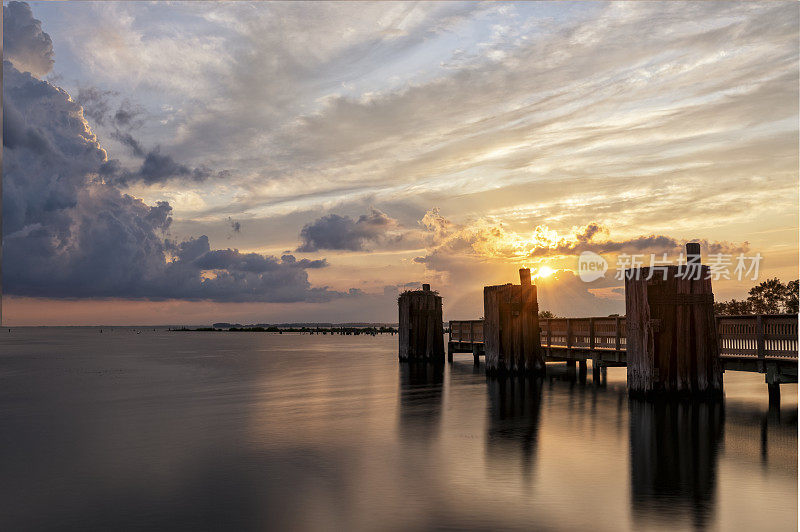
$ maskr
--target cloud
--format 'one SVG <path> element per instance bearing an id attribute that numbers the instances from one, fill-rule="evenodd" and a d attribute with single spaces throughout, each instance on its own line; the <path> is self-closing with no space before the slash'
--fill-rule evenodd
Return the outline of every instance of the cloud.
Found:
<path id="1" fill-rule="evenodd" d="M 212 175 L 212 171 L 206 167 L 200 167 L 192 169 L 182 164 L 177 163 L 170 155 L 162 154 L 159 146 L 147 153 L 141 167 L 137 173 L 130 175 L 125 175 L 124 180 L 140 179 L 147 184 L 162 182 L 168 179 L 175 178 L 186 178 L 198 181 L 203 181 Z"/>
<path id="2" fill-rule="evenodd" d="M 33 17 L 32 12 L 28 4 L 23 2 L 11 1 L 3 9 L 3 52 L 4 60 L 9 60 L 20 72 L 29 72 L 40 77 L 49 73 L 52 69 L 54 52 L 50 36 L 41 30 L 41 22 Z"/>
<path id="3" fill-rule="evenodd" d="M 230 217 L 228 217 L 226 221 L 227 221 L 233 233 L 237 234 L 241 232 L 241 224 L 239 221 L 235 220 Z"/>
<path id="4" fill-rule="evenodd" d="M 151 205 L 120 191 L 114 183 L 101 179 L 109 170 L 109 158 L 83 116 L 83 108 L 60 88 L 20 70 L 8 60 L 3 63 L 4 90 L 3 261 L 3 291 L 10 295 L 56 298 L 112 298 L 282 302 L 321 301 L 350 295 L 311 286 L 306 270 L 328 266 L 326 260 L 298 260 L 290 254 L 280 258 L 230 249 L 211 249 L 207 237 L 202 236 L 177 243 L 169 238 L 173 207 L 163 200 Z M 198 179 L 197 172 L 156 151 L 148 155 L 139 173 L 153 182 L 176 174 Z M 29 8 L 12 3 L 4 11 L 6 27 L 21 28 L 30 18 Z M 38 49 L 26 50 L 15 44 L 19 57 L 31 57 Z M 20 42 L 35 45 L 50 41 L 44 33 L 37 40 Z"/>
<path id="5" fill-rule="evenodd" d="M 139 118 L 144 112 L 142 108 L 133 106 L 129 101 L 123 101 L 120 106 L 114 114 L 113 119 L 115 124 L 121 127 L 137 127 L 141 125 Z"/>
<path id="6" fill-rule="evenodd" d="M 192 168 L 175 160 L 172 156 L 161 152 L 161 147 L 157 146 L 146 152 L 140 141 L 127 132 L 116 130 L 109 135 L 129 148 L 132 155 L 144 158 L 138 169 L 132 170 L 122 167 L 118 160 L 108 160 L 100 170 L 100 174 L 107 183 L 122 186 L 127 186 L 138 183 L 146 185 L 162 184 L 172 181 L 179 181 L 200 183 L 213 178 L 220 179 L 229 178 L 231 174 L 228 170 L 215 171 L 204 165 Z"/>
<path id="7" fill-rule="evenodd" d="M 79 89 L 76 99 L 83 109 L 84 116 L 90 118 L 97 124 L 104 125 L 110 110 L 110 103 L 109 98 L 117 93 L 113 91 L 102 90 L 95 87 L 83 87 Z"/>
<path id="8" fill-rule="evenodd" d="M 370 244 L 386 238 L 389 231 L 396 227 L 397 222 L 384 213 L 376 209 L 372 209 L 370 213 L 362 215 L 356 219 L 335 214 L 324 216 L 304 226 L 300 232 L 301 244 L 296 250 L 300 252 L 312 252 L 323 249 L 336 250 L 362 251 Z"/>
<path id="9" fill-rule="evenodd" d="M 133 155 L 140 157 L 146 157 L 145 151 L 140 142 L 131 135 L 130 133 L 117 130 L 111 134 L 111 137 L 117 140 L 130 149 Z"/>
<path id="10" fill-rule="evenodd" d="M 703 4 L 637 3 L 587 4 L 577 11 L 546 3 L 517 4 L 325 5 L 321 10 L 305 4 L 163 4 L 89 3 L 69 7 L 83 11 L 73 25 L 59 25 L 66 76 L 109 88 L 108 107 L 96 111 L 78 97 L 93 128 L 99 115 L 105 121 L 66 149 L 66 140 L 37 125 L 41 122 L 9 107 L 4 114 L 5 143 L 19 152 L 5 163 L 33 169 L 29 177 L 41 197 L 26 195 L 24 201 L 54 217 L 58 206 L 82 202 L 64 182 L 66 173 L 117 187 L 130 184 L 149 196 L 145 204 L 182 194 L 202 199 L 186 221 L 177 217 L 171 229 L 225 239 L 221 218 L 245 216 L 255 229 L 236 239 L 240 248 L 263 248 L 263 238 L 277 239 L 325 212 L 349 218 L 338 242 L 321 227 L 320 244 L 300 238 L 299 247 L 368 250 L 401 247 L 409 252 L 397 269 L 438 279 L 459 278 L 459 262 L 488 270 L 582 249 L 641 252 L 675 248 L 701 227 L 709 250 L 744 247 L 717 241 L 733 227 L 760 232 L 796 226 L 798 12 L 792 4 Z M 370 204 L 398 218 L 398 226 L 375 239 L 349 231 Z M 147 104 L 147 127 L 132 132 L 117 99 L 127 93 Z M 111 159 L 86 147 L 96 132 L 106 145 L 119 128 L 111 147 L 131 152 L 135 161 Z M 11 233 L 30 236 L 44 229 L 71 226 L 32 218 Z M 431 204 L 454 216 L 431 215 L 421 226 L 415 223 Z M 50 160 L 83 149 L 88 158 L 63 158 L 63 168 Z M 15 220 L 24 210 L 11 205 L 3 214 Z M 217 168 L 234 168 L 234 177 L 224 180 Z M 786 237 L 765 236 L 763 241 L 786 243 Z M 143 169 L 151 152 L 162 157 Z M 41 179 L 47 171 L 60 176 L 58 180 Z"/>
<path id="11" fill-rule="evenodd" d="M 135 105 L 128 100 L 124 100 L 115 105 L 112 99 L 118 94 L 113 91 L 99 89 L 95 87 L 81 87 L 78 92 L 77 101 L 83 110 L 83 114 L 99 126 L 109 126 L 109 136 L 130 150 L 133 156 L 143 159 L 139 168 L 135 170 L 123 169 L 118 161 L 111 161 L 104 167 L 102 175 L 107 182 L 125 186 L 140 183 L 147 185 L 160 184 L 172 180 L 179 180 L 201 182 L 213 177 L 228 177 L 230 173 L 226 171 L 214 171 L 203 164 L 193 168 L 177 161 L 171 155 L 162 153 L 162 148 L 158 145 L 151 149 L 146 149 L 140 139 L 133 135 L 133 131 L 142 127 L 144 110 L 141 106 Z M 111 110 L 116 106 L 116 111 Z"/>
<path id="12" fill-rule="evenodd" d="M 128 100 L 123 100 L 116 105 L 112 100 L 119 94 L 115 91 L 105 90 L 95 87 L 80 87 L 76 98 L 77 102 L 83 107 L 84 115 L 89 118 L 97 125 L 104 126 L 108 123 L 117 128 L 124 128 L 129 129 L 142 127 L 143 123 L 141 118 L 145 111 L 141 106 L 134 105 Z M 117 111 L 112 111 L 113 106 L 117 106 Z"/>
<path id="13" fill-rule="evenodd" d="M 585 251 L 600 253 L 632 253 L 677 254 L 684 248 L 686 240 L 663 235 L 643 235 L 630 238 L 615 239 L 599 236 L 611 234 L 609 228 L 596 222 L 591 222 L 582 227 L 574 227 L 570 233 L 560 234 L 545 225 L 535 226 L 529 234 L 510 230 L 505 224 L 487 219 L 480 219 L 468 224 L 458 225 L 447 220 L 434 208 L 423 217 L 421 224 L 429 233 L 427 254 L 413 258 L 416 263 L 424 264 L 431 269 L 446 269 L 451 262 L 450 256 L 472 256 L 487 260 L 510 261 L 523 263 L 527 260 L 548 257 L 576 256 Z M 737 243 L 722 241 L 700 240 L 701 248 L 708 254 L 714 253 L 733 254 L 749 251 L 749 242 Z"/>
<path id="14" fill-rule="evenodd" d="M 662 233 L 663 219 L 683 215 L 674 225 L 713 227 L 732 220 L 753 219 L 767 204 L 792 215 L 797 162 L 797 12 L 791 4 L 692 4 L 689 8 L 663 2 L 582 4 L 581 9 L 565 10 L 558 4 L 436 4 L 379 6 L 343 4 L 312 8 L 305 4 L 231 4 L 175 9 L 169 5 L 144 8 L 136 4 L 90 5 L 91 18 L 114 30 L 73 39 L 78 61 L 97 79 L 124 91 L 128 85 L 169 107 L 155 143 L 185 166 L 197 168 L 209 153 L 216 165 L 237 170 L 237 181 L 220 184 L 236 191 L 211 203 L 204 215 L 258 210 L 267 217 L 298 210 L 329 209 L 344 201 L 365 201 L 385 210 L 388 201 L 435 205 L 470 217 L 504 209 L 562 231 L 590 217 L 616 229 L 626 222 L 646 233 Z M 161 14 L 172 23 L 161 28 L 146 22 Z M 712 211 L 693 199 L 699 196 L 721 205 Z M 758 177 L 770 180 L 769 191 L 751 181 Z"/>
<path id="15" fill-rule="evenodd" d="M 625 299 L 600 297 L 590 290 L 594 285 L 583 282 L 579 277 L 569 270 L 559 270 L 548 278 L 536 280 L 538 302 L 540 310 L 549 310 L 558 316 L 572 317 L 593 316 L 607 316 L 613 314 L 625 314 Z"/>

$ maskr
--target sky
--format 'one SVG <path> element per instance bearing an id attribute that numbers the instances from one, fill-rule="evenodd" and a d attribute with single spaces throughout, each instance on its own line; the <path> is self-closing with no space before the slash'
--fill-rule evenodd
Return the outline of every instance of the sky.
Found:
<path id="1" fill-rule="evenodd" d="M 396 294 L 428 282 L 444 296 L 445 320 L 482 317 L 482 286 L 518 281 L 518 268 L 532 267 L 542 308 L 563 316 L 624 314 L 624 291 L 615 269 L 629 256 L 677 258 L 686 241 L 701 241 L 705 262 L 760 256 L 758 279 L 714 279 L 715 299 L 742 298 L 750 286 L 769 277 L 798 278 L 798 4 L 794 2 L 486 3 L 8 2 L 3 7 L 3 324 L 10 325 L 273 323 L 297 321 L 396 322 Z M 610 265 L 605 277 L 586 283 L 576 274 L 582 252 L 599 253 Z"/>

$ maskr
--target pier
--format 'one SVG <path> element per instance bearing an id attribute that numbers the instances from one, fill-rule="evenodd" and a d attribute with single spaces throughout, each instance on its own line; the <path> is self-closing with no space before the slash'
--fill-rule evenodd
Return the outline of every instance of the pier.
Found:
<path id="1" fill-rule="evenodd" d="M 798 374 L 798 315 L 773 315 L 717 316 L 715 320 L 719 346 L 719 357 L 723 370 L 745 371 L 763 373 L 771 395 L 778 393 L 778 385 L 782 383 L 796 383 Z M 569 365 L 579 364 L 584 369 L 591 360 L 594 377 L 598 380 L 603 367 L 627 367 L 626 317 L 622 316 L 610 317 L 539 319 L 541 349 L 547 362 L 565 362 Z M 455 353 L 472 353 L 476 364 L 484 354 L 483 339 L 483 320 L 454 320 L 449 322 L 448 360 L 452 361 Z"/>
<path id="2" fill-rule="evenodd" d="M 699 244 L 691 243 L 687 246 L 687 264 L 683 266 L 664 266 L 662 274 L 653 275 L 646 267 L 626 277 L 625 290 L 627 316 L 539 319 L 535 285 L 531 285 L 529 269 L 520 269 L 520 285 L 487 286 L 484 290 L 484 320 L 450 320 L 446 359 L 452 363 L 456 353 L 470 353 L 476 366 L 485 358 L 487 373 L 492 375 L 542 373 L 546 362 L 565 362 L 569 371 L 579 370 L 585 377 L 591 360 L 594 380 L 600 382 L 607 367 L 627 367 L 628 392 L 635 395 L 722 395 L 722 373 L 728 370 L 764 373 L 771 404 L 780 401 L 780 383 L 798 383 L 798 314 L 723 316 L 713 314 L 713 294 L 707 266 L 701 265 Z M 439 343 L 429 332 L 438 330 L 441 317 L 441 298 L 425 285 L 422 291 L 408 292 L 400 299 L 400 360 L 431 357 L 438 360 Z M 698 275 L 688 278 L 680 268 L 696 268 Z M 410 356 L 409 339 L 416 343 L 414 350 L 428 355 Z M 425 317 L 410 319 L 416 312 Z M 421 323 L 419 331 L 411 323 Z"/>

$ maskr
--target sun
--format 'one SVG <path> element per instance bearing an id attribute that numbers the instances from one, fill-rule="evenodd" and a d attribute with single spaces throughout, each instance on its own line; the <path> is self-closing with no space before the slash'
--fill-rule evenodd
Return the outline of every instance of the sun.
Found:
<path id="1" fill-rule="evenodd" d="M 537 278 L 543 278 L 551 276 L 556 271 L 550 267 L 546 265 L 539 267 L 538 269 L 535 276 Z"/>

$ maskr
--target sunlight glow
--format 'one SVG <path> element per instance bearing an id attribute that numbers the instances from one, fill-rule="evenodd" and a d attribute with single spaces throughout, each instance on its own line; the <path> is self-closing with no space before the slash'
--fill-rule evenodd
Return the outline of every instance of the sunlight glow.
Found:
<path id="1" fill-rule="evenodd" d="M 534 277 L 537 278 L 545 278 L 551 276 L 555 271 L 554 269 L 546 265 L 544 265 L 538 269 Z"/>

